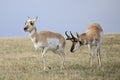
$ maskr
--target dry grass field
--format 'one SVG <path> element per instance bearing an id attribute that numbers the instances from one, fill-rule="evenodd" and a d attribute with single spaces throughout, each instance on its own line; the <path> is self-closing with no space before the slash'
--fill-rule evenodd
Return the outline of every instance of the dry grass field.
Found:
<path id="1" fill-rule="evenodd" d="M 60 63 L 59 56 L 50 52 L 47 53 L 46 57 L 52 68 L 51 70 L 44 71 L 43 68 L 43 64 L 41 54 L 40 52 L 35 50 L 31 41 L 29 38 L 13 38 L 15 37 L 9 38 L 0 38 L 0 80 L 120 80 L 120 34 L 106 34 L 108 35 L 104 35 L 101 52 L 102 60 L 102 66 L 100 69 L 97 65 L 97 58 L 95 54 L 94 60 L 93 67 L 89 67 L 89 52 L 87 46 L 82 46 L 79 50 L 74 53 L 70 53 L 69 49 L 70 49 L 71 44 L 68 40 L 65 51 L 66 53 L 66 58 L 65 62 L 66 68 L 65 70 L 60 70 Z"/>

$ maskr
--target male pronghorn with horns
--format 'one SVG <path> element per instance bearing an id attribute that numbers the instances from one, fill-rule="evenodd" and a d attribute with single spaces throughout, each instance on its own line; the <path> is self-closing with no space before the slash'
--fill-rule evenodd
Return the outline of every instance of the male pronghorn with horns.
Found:
<path id="1" fill-rule="evenodd" d="M 72 41 L 72 45 L 70 51 L 73 52 L 77 50 L 77 48 L 78 50 L 80 46 L 84 45 L 88 45 L 88 46 L 90 50 L 90 65 L 91 67 L 93 63 L 93 59 L 94 47 L 92 46 L 96 46 L 97 50 L 98 62 L 99 66 L 101 66 L 101 62 L 100 49 L 102 41 L 103 34 L 103 30 L 100 25 L 96 23 L 93 23 L 89 25 L 85 33 L 79 35 L 77 32 L 76 35 L 73 35 L 70 31 L 71 36 L 70 37 L 67 33 L 67 30 L 65 33 L 67 37 L 66 41 L 67 40 L 71 40 Z"/>
<path id="2" fill-rule="evenodd" d="M 64 64 L 65 54 L 64 50 L 65 46 L 65 42 L 66 43 L 64 38 L 61 34 L 48 31 L 42 31 L 39 33 L 37 33 L 37 29 L 36 28 L 35 23 L 38 18 L 39 17 L 37 17 L 33 19 L 32 20 L 29 16 L 25 24 L 24 30 L 25 32 L 29 32 L 30 36 L 31 39 L 33 43 L 35 48 L 38 50 L 42 50 L 42 56 L 44 64 L 44 70 L 45 70 L 47 66 L 50 70 L 51 68 L 49 64 L 48 64 L 46 60 L 45 55 L 48 50 L 50 50 L 57 54 L 61 57 L 62 63 L 61 68 L 63 69 L 65 68 Z"/>

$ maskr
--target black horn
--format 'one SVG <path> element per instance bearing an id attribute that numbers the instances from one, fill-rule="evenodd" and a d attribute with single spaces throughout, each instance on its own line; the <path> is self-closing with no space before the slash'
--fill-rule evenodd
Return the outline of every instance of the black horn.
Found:
<path id="1" fill-rule="evenodd" d="M 70 32 L 70 33 L 73 39 L 75 39 L 75 38 L 71 31 Z"/>
<path id="2" fill-rule="evenodd" d="M 67 36 L 66 40 L 71 40 L 71 38 L 67 33 L 67 31 L 65 31 L 65 35 Z"/>

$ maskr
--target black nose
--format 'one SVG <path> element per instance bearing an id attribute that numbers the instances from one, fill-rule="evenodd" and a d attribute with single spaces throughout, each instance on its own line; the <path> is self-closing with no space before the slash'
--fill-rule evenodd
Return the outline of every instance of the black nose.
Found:
<path id="1" fill-rule="evenodd" d="M 25 31 L 28 29 L 25 27 L 24 30 Z"/>
<path id="2" fill-rule="evenodd" d="M 69 51 L 73 53 L 73 50 L 71 50 Z"/>

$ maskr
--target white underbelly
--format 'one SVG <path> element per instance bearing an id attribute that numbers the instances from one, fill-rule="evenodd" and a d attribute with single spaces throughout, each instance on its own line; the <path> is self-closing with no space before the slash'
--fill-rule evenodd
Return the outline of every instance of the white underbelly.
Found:
<path id="1" fill-rule="evenodd" d="M 34 49 L 41 50 L 39 49 L 43 48 L 44 45 L 41 43 L 40 42 L 36 42 L 36 38 L 31 38 L 34 46 L 36 48 Z"/>
<path id="2" fill-rule="evenodd" d="M 47 38 L 47 44 L 50 49 L 56 49 L 60 46 L 59 41 L 57 38 Z"/>
<path id="3" fill-rule="evenodd" d="M 40 50 L 41 49 L 43 45 L 40 43 L 34 43 L 34 45 L 35 49 Z"/>
<path id="4" fill-rule="evenodd" d="M 38 50 L 42 48 L 43 48 L 47 47 L 48 49 L 53 50 L 58 49 L 61 45 L 59 41 L 59 39 L 55 38 L 47 38 L 46 41 L 38 42 L 36 43 L 34 39 L 32 40 L 35 48 Z"/>

